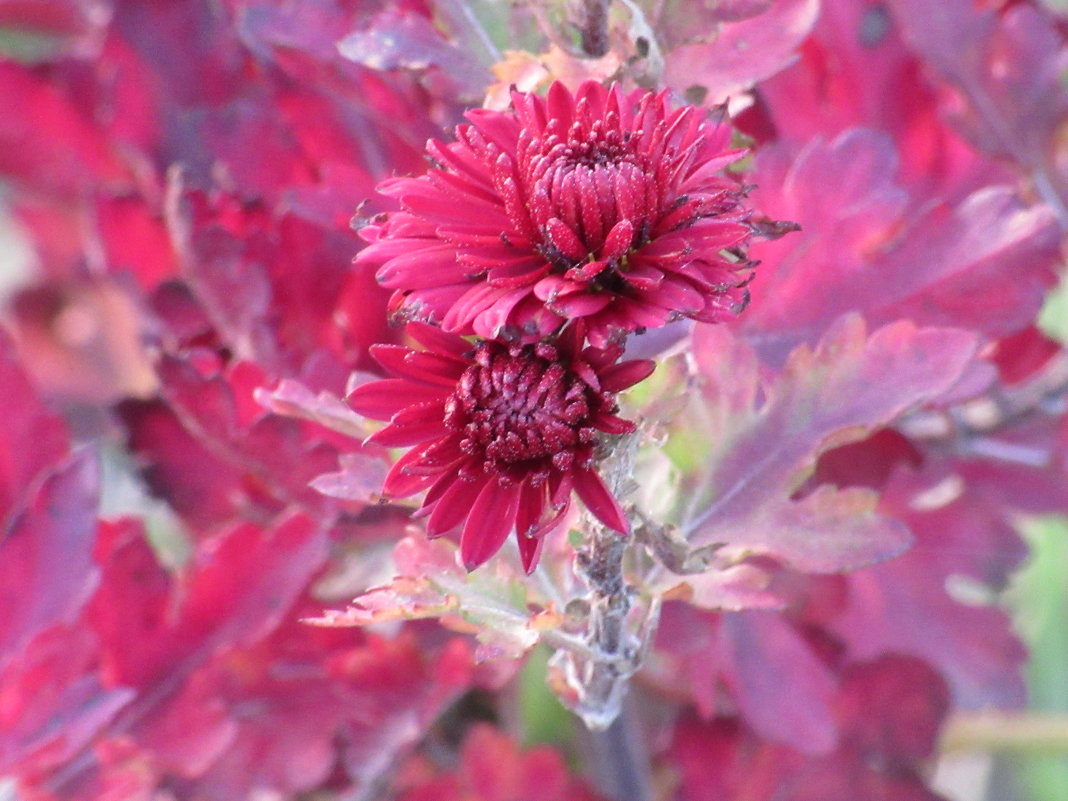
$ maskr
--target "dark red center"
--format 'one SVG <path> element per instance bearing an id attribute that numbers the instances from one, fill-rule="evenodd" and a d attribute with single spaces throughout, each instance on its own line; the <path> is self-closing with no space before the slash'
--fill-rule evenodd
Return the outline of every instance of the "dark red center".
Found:
<path id="1" fill-rule="evenodd" d="M 559 470 L 567 470 L 574 461 L 577 450 L 588 449 L 597 432 L 589 424 L 592 408 L 600 405 L 597 393 L 577 375 L 558 363 L 557 349 L 545 343 L 532 346 L 507 346 L 494 342 L 483 342 L 478 347 L 474 363 L 463 374 L 456 390 L 447 403 L 445 423 L 462 435 L 460 447 L 464 453 L 485 458 L 488 471 L 509 474 L 509 467 L 523 463 L 525 471 L 531 468 L 530 462 L 541 460 L 547 462 L 541 470 L 535 468 L 534 475 L 542 481 L 547 476 L 550 465 Z"/>

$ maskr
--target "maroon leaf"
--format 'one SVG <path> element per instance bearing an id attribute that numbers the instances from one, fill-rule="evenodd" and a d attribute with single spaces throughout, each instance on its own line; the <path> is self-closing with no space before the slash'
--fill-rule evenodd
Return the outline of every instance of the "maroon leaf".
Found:
<path id="1" fill-rule="evenodd" d="M 704 723 L 688 717 L 679 721 L 666 758 L 681 774 L 680 801 L 711 801 L 724 798 L 744 798 L 759 801 L 786 799 L 793 801 L 852 801 L 857 798 L 884 799 L 888 801 L 940 801 L 925 785 L 923 760 L 930 755 L 934 737 L 947 709 L 945 687 L 937 675 L 920 662 L 890 655 L 875 662 L 848 667 L 843 673 L 841 688 L 836 692 L 835 712 L 843 733 L 839 749 L 825 756 L 807 757 L 789 748 L 764 742 L 746 726 L 744 720 L 723 717 Z"/>
<path id="2" fill-rule="evenodd" d="M 1057 226 L 1046 207 L 1027 207 L 1009 187 L 985 187 L 954 205 L 936 199 L 915 212 L 917 200 L 895 183 L 896 153 L 884 136 L 853 128 L 829 143 L 816 140 L 794 155 L 788 148 L 771 148 L 760 155 L 754 179 L 762 188 L 755 193 L 758 206 L 772 217 L 800 222 L 801 232 L 753 249 L 763 262 L 752 285 L 754 303 L 742 320 L 745 331 L 759 338 L 762 353 L 778 362 L 794 343 L 815 341 L 842 312 L 858 309 L 875 325 L 906 317 L 919 323 L 973 328 L 990 336 L 1002 336 L 1031 323 L 1048 285 L 1058 245 Z M 836 186 L 836 203 L 823 202 L 830 185 Z"/>
<path id="3" fill-rule="evenodd" d="M 1056 153 L 1058 132 L 1068 108 L 1068 96 L 1061 79 L 1068 57 L 1062 33 L 1057 30 L 1055 20 L 1032 4 L 1014 4 L 1002 11 L 979 9 L 970 0 L 948 0 L 932 12 L 916 0 L 893 0 L 889 4 L 902 28 L 904 37 L 961 96 L 953 106 L 954 116 L 965 134 L 988 152 L 1010 156 L 1033 175 L 1044 200 L 1055 207 L 1063 223 L 1068 213 L 1065 204 L 1068 195 Z"/>
<path id="4" fill-rule="evenodd" d="M 830 704 L 835 685 L 832 675 L 792 625 L 776 612 L 749 611 L 723 614 L 721 618 L 721 634 L 726 665 L 724 679 L 732 690 L 742 716 L 752 728 L 769 740 L 784 743 L 806 754 L 823 754 L 834 750 L 838 733 Z"/>
<path id="5" fill-rule="evenodd" d="M 0 384 L 3 388 L 0 398 L 0 500 L 0 537 L 7 533 L 13 523 L 12 518 L 28 500 L 27 495 L 41 475 L 66 457 L 68 448 L 66 430 L 60 418 L 46 409 L 31 386 L 24 371 L 16 360 L 13 345 L 4 332 L 0 329 Z"/>
<path id="6" fill-rule="evenodd" d="M 1025 555 L 1018 537 L 1004 518 L 1005 508 L 974 490 L 961 495 L 952 478 L 932 484 L 932 477 L 909 480 L 901 475 L 883 507 L 907 523 L 917 539 L 913 549 L 899 559 L 862 570 L 848 577 L 848 593 L 839 613 L 828 625 L 843 640 L 855 658 L 868 659 L 887 650 L 917 656 L 937 667 L 948 679 L 957 703 L 973 708 L 994 705 L 1012 707 L 1022 702 L 1023 692 L 1019 671 L 1025 653 L 1004 612 L 992 606 L 958 600 L 950 593 L 961 584 L 979 589 L 1002 584 L 1008 572 Z"/>
<path id="7" fill-rule="evenodd" d="M 516 744 L 504 733 L 486 724 L 476 724 L 468 733 L 461 750 L 459 766 L 453 771 L 434 771 L 425 759 L 414 759 L 398 781 L 399 801 L 463 801 L 476 798 L 480 801 L 516 801 L 523 798 L 532 801 L 596 801 L 596 797 L 584 784 L 572 776 L 559 753 L 545 745 L 520 752 Z M 404 773 L 413 778 L 404 778 Z"/>
<path id="8" fill-rule="evenodd" d="M 882 426 L 910 407 L 939 397 L 955 384 L 975 355 L 975 338 L 962 330 L 918 329 L 907 321 L 889 325 L 868 336 L 861 320 L 853 315 L 838 322 L 813 351 L 803 345 L 791 354 L 780 377 L 762 389 L 766 398 L 758 406 L 759 374 L 755 356 L 747 346 L 718 328 L 695 332 L 695 351 L 706 382 L 701 389 L 706 404 L 706 434 L 712 443 L 692 486 L 700 495 L 683 527 L 692 545 L 726 544 L 767 552 L 802 570 L 812 572 L 832 572 L 854 568 L 901 553 L 911 540 L 903 525 L 876 512 L 876 494 L 859 488 L 837 490 L 825 484 L 802 498 L 792 498 L 823 449 L 862 437 L 865 432 Z"/>
<path id="9" fill-rule="evenodd" d="M 783 68 L 795 57 L 795 51 L 816 21 L 819 5 L 815 0 L 778 0 L 763 13 L 721 26 L 712 42 L 681 45 L 666 55 L 664 77 L 667 84 L 686 91 L 698 91 L 703 102 L 713 104 L 723 102 Z"/>
<path id="10" fill-rule="evenodd" d="M 25 509 L 15 516 L 0 542 L 0 667 L 17 657 L 23 647 L 41 631 L 60 623 L 73 623 L 98 579 L 91 558 L 96 524 L 96 511 L 98 500 L 97 464 L 88 452 L 80 452 L 46 478 Z"/>

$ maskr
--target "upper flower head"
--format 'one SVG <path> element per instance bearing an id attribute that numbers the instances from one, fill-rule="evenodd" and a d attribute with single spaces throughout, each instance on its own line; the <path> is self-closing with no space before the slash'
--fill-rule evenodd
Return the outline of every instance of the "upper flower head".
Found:
<path id="1" fill-rule="evenodd" d="M 423 177 L 389 179 L 379 189 L 399 200 L 402 209 L 363 229 L 370 244 L 357 259 L 377 266 L 380 283 L 395 290 L 393 308 L 440 322 L 447 331 L 532 342 L 558 329 L 569 318 L 584 318 L 590 343 L 601 347 L 635 329 L 660 326 L 681 316 L 716 322 L 738 311 L 748 298 L 738 271 L 748 266 L 742 248 L 751 232 L 738 183 L 722 175 L 722 169 L 745 154 L 729 148 L 730 128 L 708 121 L 703 110 L 690 106 L 673 109 L 666 93 L 631 92 L 586 81 L 573 96 L 560 82 L 552 85 L 546 98 L 514 91 L 512 112 L 472 110 L 453 143 L 429 142 L 428 151 L 436 165 Z"/>
<path id="2" fill-rule="evenodd" d="M 359 386 L 350 398 L 354 409 L 368 417 L 391 421 L 370 440 L 389 446 L 415 446 L 392 467 L 384 486 L 385 495 L 404 497 L 428 489 L 419 514 L 428 515 L 427 532 L 433 537 L 463 524 L 460 555 L 470 570 L 494 554 L 514 527 L 525 567 L 530 571 L 536 563 L 540 537 L 560 522 L 569 505 L 572 489 L 605 525 L 624 533 L 629 529 L 626 518 L 594 467 L 598 433 L 619 434 L 633 431 L 635 425 L 616 416 L 615 394 L 645 378 L 653 369 L 652 361 L 615 362 L 619 349 L 603 350 L 588 347 L 580 351 L 581 326 L 570 327 L 554 341 L 528 345 L 484 341 L 476 344 L 418 321 L 408 326 L 409 334 L 427 349 L 423 351 L 392 345 L 374 346 L 373 357 L 394 377 Z"/>

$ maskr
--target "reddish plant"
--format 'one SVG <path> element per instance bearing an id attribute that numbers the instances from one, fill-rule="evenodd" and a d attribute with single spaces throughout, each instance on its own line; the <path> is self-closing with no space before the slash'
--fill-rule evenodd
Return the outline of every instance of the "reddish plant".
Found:
<path id="1" fill-rule="evenodd" d="M 945 721 L 970 710 L 1023 704 L 1025 650 L 996 598 L 1028 551 L 1014 528 L 1023 515 L 1064 514 L 1068 488 L 1068 333 L 1042 305 L 1058 272 L 1068 223 L 1066 28 L 1048 3 L 957 0 L 776 0 L 460 3 L 443 0 L 0 0 L 0 165 L 4 202 L 0 356 L 0 795 L 10 778 L 25 801 L 221 801 L 234 798 L 417 799 L 605 799 L 938 799 L 928 780 Z M 565 721 L 548 691 L 577 715 Z"/>
<path id="2" fill-rule="evenodd" d="M 564 520 L 573 490 L 603 524 L 623 534 L 631 528 L 619 505 L 597 471 L 595 455 L 599 435 L 633 433 L 635 424 L 617 417 L 615 394 L 646 378 L 655 366 L 651 360 L 616 362 L 619 349 L 582 348 L 581 325 L 571 326 L 552 342 L 524 345 L 482 341 L 476 344 L 423 323 L 409 323 L 407 332 L 426 349 L 419 352 L 402 346 L 376 345 L 370 351 L 385 370 L 396 377 L 359 386 L 349 398 L 357 411 L 371 418 L 391 421 L 368 441 L 387 446 L 416 446 L 394 464 L 383 485 L 386 496 L 405 497 L 428 490 L 418 515 L 427 516 L 426 534 L 437 537 L 464 523 L 460 541 L 462 562 L 472 570 L 494 554 L 514 527 L 526 571 L 536 567 L 541 538 Z"/>
<path id="3" fill-rule="evenodd" d="M 532 342 L 550 334 L 570 319 L 584 319 L 591 344 L 601 347 L 634 331 L 688 317 L 703 321 L 726 321 L 746 305 L 744 249 L 751 233 L 741 185 L 722 171 L 746 153 L 730 147 L 731 127 L 705 118 L 694 106 L 673 108 L 667 93 L 631 92 L 589 81 L 572 93 L 561 83 L 553 83 L 545 97 L 513 91 L 511 112 L 472 111 L 451 145 L 432 140 L 427 151 L 436 166 L 422 177 L 387 180 L 378 190 L 398 200 L 403 209 L 361 229 L 371 246 L 360 252 L 359 262 L 377 266 L 379 282 L 395 291 L 390 305 L 406 315 L 435 320 L 447 330 L 493 339 L 510 337 Z"/>

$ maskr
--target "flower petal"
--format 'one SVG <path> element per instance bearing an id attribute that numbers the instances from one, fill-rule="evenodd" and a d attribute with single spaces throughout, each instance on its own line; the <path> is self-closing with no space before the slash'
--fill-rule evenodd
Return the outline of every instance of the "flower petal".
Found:
<path id="1" fill-rule="evenodd" d="M 501 481 L 491 480 L 484 486 L 472 505 L 461 535 L 461 558 L 467 570 L 471 571 L 486 561 L 498 551 L 514 526 L 521 488 L 519 484 L 504 485 Z"/>
<path id="2" fill-rule="evenodd" d="M 602 388 L 609 392 L 620 392 L 640 382 L 649 376 L 655 370 L 656 364 L 654 360 L 631 360 L 613 365 L 602 370 L 600 375 Z"/>
<path id="3" fill-rule="evenodd" d="M 448 393 L 443 387 L 426 384 L 415 384 L 403 379 L 380 379 L 357 387 L 348 397 L 349 403 L 356 412 L 371 419 L 380 420 L 390 420 L 399 411 L 411 405 L 436 401 L 446 397 Z"/>
<path id="4" fill-rule="evenodd" d="M 483 488 L 479 481 L 468 480 L 455 476 L 438 500 L 433 504 L 433 510 L 427 523 L 427 534 L 432 537 L 441 535 L 448 532 L 464 521 L 472 511 L 473 505 Z"/>
<path id="5" fill-rule="evenodd" d="M 574 486 L 577 493 L 589 511 L 606 526 L 622 534 L 628 534 L 630 530 L 630 525 L 617 500 L 608 489 L 599 475 L 593 469 L 581 469 L 574 472 Z"/>

